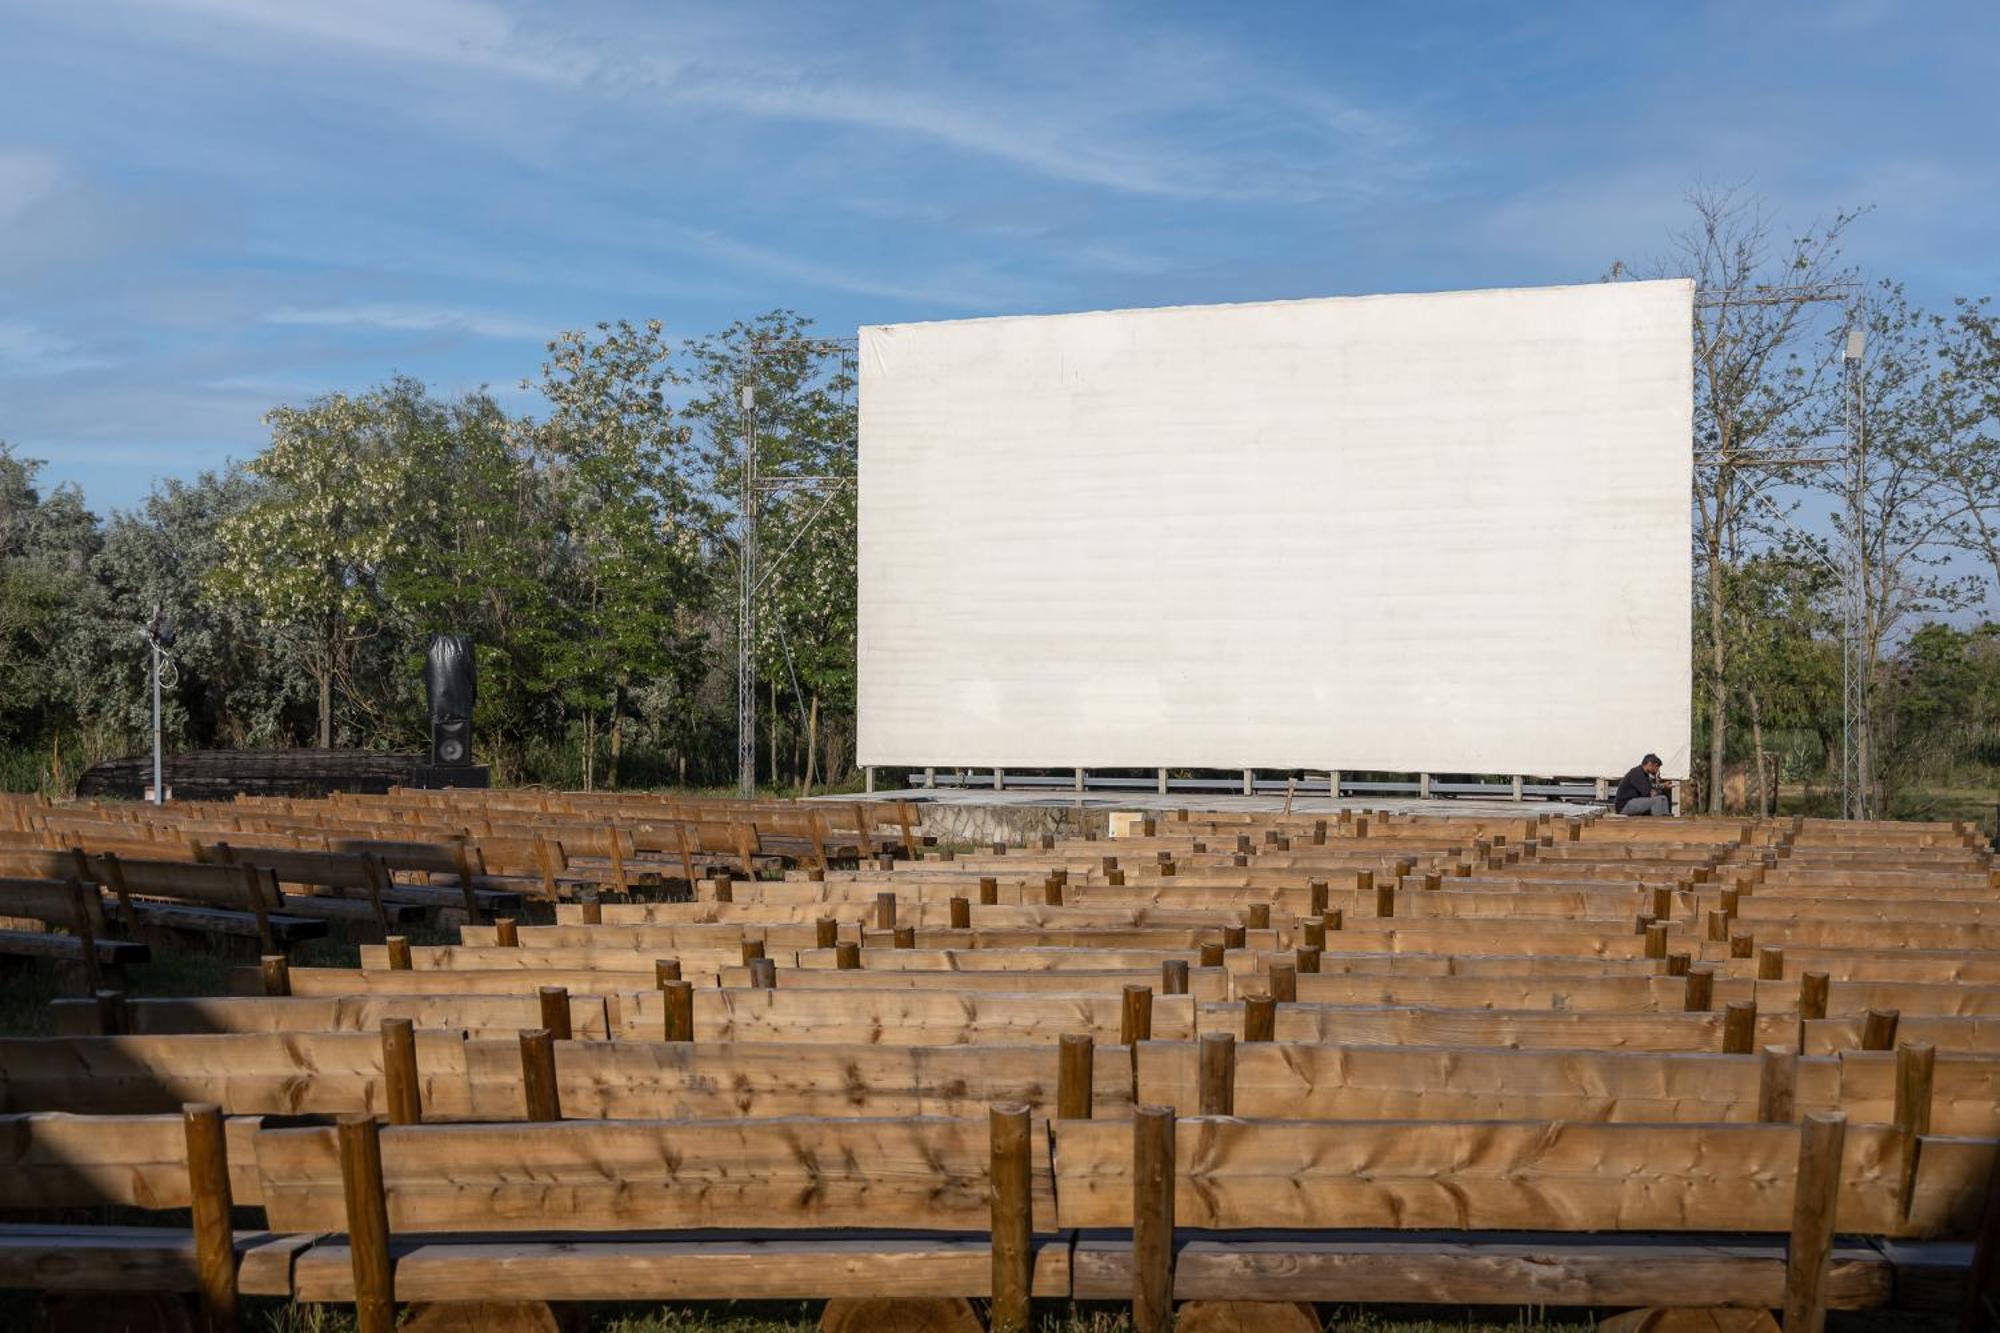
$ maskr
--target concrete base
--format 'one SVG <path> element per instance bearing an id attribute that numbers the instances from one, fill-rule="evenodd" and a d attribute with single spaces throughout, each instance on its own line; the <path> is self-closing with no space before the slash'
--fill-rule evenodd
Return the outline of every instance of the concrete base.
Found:
<path id="1" fill-rule="evenodd" d="M 875 799 L 904 799 L 921 806 L 923 834 L 936 837 L 941 845 L 977 846 L 998 840 L 1017 845 L 1034 843 L 1043 833 L 1063 837 L 1110 835 L 1110 815 L 1123 811 L 1280 812 L 1287 805 L 1282 792 L 1247 796 L 1200 792 L 1156 792 L 1132 790 L 1094 790 L 1078 793 L 1056 789 L 1007 791 L 973 788 L 914 789 L 878 792 Z M 1572 818 L 1605 807 L 1578 803 L 1445 798 L 1426 800 L 1383 797 L 1295 797 L 1290 806 L 1295 815 L 1327 815 L 1342 809 L 1410 814 L 1529 818 L 1545 812 Z M 834 796 L 809 800 L 849 801 L 852 797 Z"/>

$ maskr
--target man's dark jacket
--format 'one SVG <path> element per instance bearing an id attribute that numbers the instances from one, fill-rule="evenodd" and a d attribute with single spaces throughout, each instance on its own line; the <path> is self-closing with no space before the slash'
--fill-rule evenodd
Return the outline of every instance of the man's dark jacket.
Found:
<path id="1" fill-rule="evenodd" d="M 1652 777 L 1646 771 L 1644 766 L 1636 766 L 1627 773 L 1617 787 L 1612 806 L 1613 811 L 1622 811 L 1629 801 L 1650 798 L 1656 794 Z"/>

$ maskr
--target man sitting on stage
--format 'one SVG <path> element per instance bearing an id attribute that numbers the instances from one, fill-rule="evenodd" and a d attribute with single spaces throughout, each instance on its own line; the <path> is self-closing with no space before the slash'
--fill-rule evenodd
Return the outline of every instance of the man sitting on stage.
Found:
<path id="1" fill-rule="evenodd" d="M 1617 787 L 1612 808 L 1617 814 L 1632 816 L 1665 816 L 1671 813 L 1668 785 L 1657 780 L 1662 761 L 1656 754 L 1648 753 L 1640 764 L 1627 773 Z"/>

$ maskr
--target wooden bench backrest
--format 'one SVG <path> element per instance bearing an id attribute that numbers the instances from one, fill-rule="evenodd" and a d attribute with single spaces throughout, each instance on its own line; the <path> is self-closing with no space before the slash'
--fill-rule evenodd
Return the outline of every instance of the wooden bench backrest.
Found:
<path id="1" fill-rule="evenodd" d="M 185 1127 L 179 1114 L 99 1117 L 54 1113 L 0 1115 L 0 1209 L 63 1209 L 109 1205 L 152 1210 L 187 1208 L 190 1203 Z M 252 1145 L 260 1123 L 252 1117 L 225 1122 L 232 1190 L 236 1204 L 253 1206 L 261 1200 Z"/>
<path id="2" fill-rule="evenodd" d="M 989 1226 L 990 1148 L 987 1120 L 981 1119 L 795 1119 L 712 1121 L 616 1121 L 391 1127 L 381 1131 L 381 1160 L 392 1232 L 603 1231 L 702 1228 L 752 1229 L 855 1228 L 985 1231 Z M 343 1231 L 347 1226 L 336 1130 L 332 1128 L 265 1131 L 256 1144 L 264 1201 L 272 1228 L 283 1231 Z M 1055 1212 L 1046 1136 L 1038 1134 L 1031 1172 L 1037 1218 L 1048 1219 Z"/>
<path id="3" fill-rule="evenodd" d="M 1801 1135 L 1797 1126 L 1753 1124 L 1646 1125 L 1550 1121 L 1480 1122 L 1421 1121 L 1383 1122 L 1271 1121 L 1194 1117 L 1175 1125 L 1175 1219 L 1181 1227 L 1222 1230 L 1261 1228 L 1594 1231 L 1788 1231 Z M 1134 1203 L 1132 1125 L 1094 1121 L 1056 1122 L 1058 1224 L 1065 1228 L 1130 1227 Z M 1878 1235 L 1902 1234 L 1900 1133 L 1892 1126 L 1847 1126 L 1838 1219 L 1842 1232 Z M 1936 1212 L 1912 1220 L 1919 1233 L 1938 1224 Z"/>

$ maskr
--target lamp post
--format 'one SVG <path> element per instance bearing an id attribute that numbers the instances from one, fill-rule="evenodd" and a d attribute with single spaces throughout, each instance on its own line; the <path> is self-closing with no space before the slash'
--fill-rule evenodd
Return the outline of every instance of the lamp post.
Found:
<path id="1" fill-rule="evenodd" d="M 176 633 L 171 624 L 165 620 L 161 608 L 156 604 L 151 619 L 141 632 L 150 649 L 151 665 L 152 750 L 153 768 L 153 803 L 163 805 L 166 798 L 163 776 L 163 738 L 161 696 L 161 676 L 165 652 L 175 641 Z"/>

